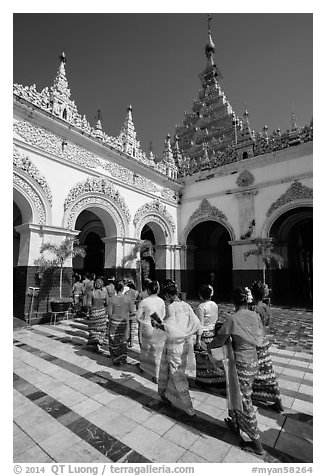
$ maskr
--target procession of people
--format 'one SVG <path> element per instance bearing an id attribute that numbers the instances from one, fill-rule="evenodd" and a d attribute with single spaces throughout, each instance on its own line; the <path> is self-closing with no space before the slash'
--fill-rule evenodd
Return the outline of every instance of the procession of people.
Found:
<path id="1" fill-rule="evenodd" d="M 103 278 L 86 274 L 82 281 L 80 275 L 76 276 L 72 291 L 74 307 L 87 319 L 89 335 L 87 345 L 95 351 L 109 356 L 114 366 L 127 365 L 128 348 L 140 345 L 140 358 L 137 366 L 139 372 L 157 384 L 158 394 L 162 401 L 184 412 L 187 419 L 196 419 L 189 389 L 191 384 L 202 387 L 222 389 L 226 396 L 229 416 L 224 420 L 227 427 L 237 435 L 246 434 L 251 441 L 240 440 L 241 449 L 260 455 L 264 453 L 260 440 L 254 404 L 263 404 L 277 412 L 283 412 L 279 387 L 269 352 L 270 345 L 266 333 L 271 317 L 270 306 L 264 302 L 268 295 L 268 287 L 261 282 L 254 282 L 250 287 L 233 289 L 234 313 L 221 320 L 219 314 L 219 306 L 212 298 L 214 294 L 213 285 L 203 283 L 199 290 L 200 303 L 193 307 L 183 300 L 175 282 L 169 278 L 162 285 L 156 280 L 145 279 L 141 290 L 137 291 L 135 283 L 131 277 L 119 281 L 110 276 L 105 286 Z"/>

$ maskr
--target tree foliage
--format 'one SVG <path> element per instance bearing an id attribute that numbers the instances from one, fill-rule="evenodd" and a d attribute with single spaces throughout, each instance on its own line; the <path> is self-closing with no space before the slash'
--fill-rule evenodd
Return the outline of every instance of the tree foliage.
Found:
<path id="1" fill-rule="evenodd" d="M 284 264 L 284 258 L 280 254 L 273 252 L 273 242 L 265 240 L 261 238 L 258 238 L 252 241 L 256 246 L 256 248 L 251 249 L 245 252 L 244 255 L 245 260 L 250 256 L 256 256 L 261 258 L 263 262 L 263 281 L 265 285 L 265 276 L 266 268 L 271 268 L 269 269 L 276 268 L 281 269 Z"/>
<path id="2" fill-rule="evenodd" d="M 34 261 L 34 264 L 38 267 L 37 274 L 41 280 L 44 276 L 45 272 L 48 270 L 60 269 L 60 278 L 59 293 L 61 299 L 62 293 L 62 277 L 63 267 L 65 263 L 69 258 L 73 258 L 77 256 L 85 257 L 86 253 L 83 247 L 79 246 L 79 241 L 75 238 L 71 238 L 69 237 L 65 239 L 58 245 L 48 242 L 43 244 L 40 249 L 41 256 Z M 43 255 L 46 253 L 54 256 L 53 257 L 47 258 Z"/>

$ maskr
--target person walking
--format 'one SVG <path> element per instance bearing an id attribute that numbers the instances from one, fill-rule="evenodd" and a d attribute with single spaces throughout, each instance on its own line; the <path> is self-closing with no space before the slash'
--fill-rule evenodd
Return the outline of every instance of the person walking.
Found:
<path id="1" fill-rule="evenodd" d="M 280 390 L 273 366 L 269 350 L 271 344 L 265 332 L 265 334 L 263 345 L 257 347 L 258 367 L 258 372 L 254 379 L 252 399 L 256 401 L 263 402 L 269 404 L 269 408 L 277 412 L 281 413 L 283 410 L 281 399 Z M 268 288 L 261 282 L 254 282 L 250 288 L 253 297 L 253 301 L 249 308 L 254 311 L 259 315 L 264 327 L 268 326 L 270 322 L 271 314 L 270 306 L 264 303 L 263 299 L 268 297 Z"/>
<path id="2" fill-rule="evenodd" d="M 102 352 L 101 345 L 103 342 L 106 333 L 107 321 L 107 312 L 105 306 L 108 306 L 109 302 L 107 291 L 103 289 L 104 282 L 100 279 L 96 279 L 94 285 L 94 289 L 90 292 L 89 296 L 90 302 L 90 314 L 88 326 L 89 335 L 87 345 L 95 346 L 97 351 Z"/>
<path id="3" fill-rule="evenodd" d="M 148 296 L 142 299 L 136 312 L 136 317 L 140 324 L 141 338 L 140 362 L 139 366 L 142 371 L 147 373 L 151 377 L 154 382 L 157 382 L 160 364 L 165 338 L 165 333 L 161 330 L 152 326 L 151 319 L 151 315 L 156 314 L 161 321 L 165 318 L 165 303 L 158 295 L 160 288 L 158 281 L 154 280 L 146 282 L 146 289 Z"/>
<path id="4" fill-rule="evenodd" d="M 134 314 L 135 310 L 133 301 L 130 296 L 123 294 L 124 282 L 120 281 L 115 284 L 116 294 L 109 299 L 108 306 L 108 310 L 109 324 L 107 330 L 107 339 L 108 339 L 110 355 L 112 359 L 112 363 L 117 366 L 125 364 L 127 360 L 127 339 L 129 324 L 129 317 Z"/>
<path id="5" fill-rule="evenodd" d="M 202 302 L 198 306 L 196 312 L 202 326 L 202 333 L 197 335 L 195 348 L 196 366 L 196 383 L 202 385 L 221 387 L 226 387 L 226 378 L 223 363 L 221 360 L 216 360 L 207 349 L 207 345 L 211 343 L 216 334 L 218 326 L 218 305 L 212 300 L 213 290 L 211 286 L 207 284 L 203 284 L 200 288 L 199 294 Z M 219 323 L 221 327 L 223 323 Z"/>
<path id="6" fill-rule="evenodd" d="M 110 298 L 116 294 L 115 285 L 115 278 L 113 277 L 109 277 L 107 283 L 106 287 L 108 294 L 109 298 Z"/>
<path id="7" fill-rule="evenodd" d="M 195 417 L 195 412 L 190 398 L 188 381 L 186 373 L 187 361 L 190 347 L 193 345 L 193 336 L 197 333 L 201 333 L 201 323 L 189 304 L 179 299 L 177 285 L 173 283 L 168 285 L 164 288 L 164 292 L 167 303 L 167 313 L 166 317 L 162 322 L 157 324 L 165 332 L 166 337 L 160 365 L 158 383 L 158 392 L 162 400 L 172 404 L 186 413 L 191 417 Z"/>
<path id="8" fill-rule="evenodd" d="M 80 275 L 76 273 L 74 277 L 74 281 L 72 289 L 73 308 L 75 313 L 79 311 L 81 299 L 82 299 L 82 293 L 83 285 L 81 281 L 81 277 Z"/>
<path id="9" fill-rule="evenodd" d="M 94 287 L 94 283 L 91 281 L 90 277 L 90 273 L 86 272 L 84 276 L 84 278 L 82 282 L 82 312 L 86 318 L 89 318 L 91 303 L 91 293 Z"/>
<path id="10" fill-rule="evenodd" d="M 257 425 L 257 420 L 255 410 L 252 402 L 253 384 L 255 378 L 258 372 L 257 346 L 262 346 L 264 337 L 264 329 L 259 315 L 255 312 L 248 309 L 248 292 L 243 288 L 236 288 L 233 292 L 233 300 L 235 307 L 235 313 L 227 317 L 223 325 L 208 347 L 209 350 L 228 344 L 229 357 L 234 358 L 235 368 L 235 375 L 229 375 L 227 389 L 229 409 L 229 418 L 224 419 L 227 426 L 235 433 L 239 435 L 242 430 L 252 440 L 248 442 L 243 441 L 239 444 L 243 450 L 260 455 L 264 454 Z M 238 399 L 239 405 L 231 406 L 230 403 L 237 401 Z M 236 382 L 233 381 L 236 376 Z"/>
<path id="11" fill-rule="evenodd" d="M 136 307 L 138 299 L 139 292 L 136 290 L 136 286 L 134 280 L 130 277 L 127 282 L 128 290 L 124 294 L 130 297 L 134 304 L 134 310 L 135 310 L 134 314 L 130 316 L 129 321 L 129 333 L 127 341 L 130 348 L 138 341 L 139 323 L 136 318 Z"/>

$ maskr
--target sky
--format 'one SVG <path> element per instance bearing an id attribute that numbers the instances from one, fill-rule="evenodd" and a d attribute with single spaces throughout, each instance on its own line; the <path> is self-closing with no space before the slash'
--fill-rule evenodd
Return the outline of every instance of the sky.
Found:
<path id="1" fill-rule="evenodd" d="M 147 152 L 152 141 L 154 153 L 161 155 L 167 134 L 174 135 L 176 124 L 182 124 L 185 111 L 190 111 L 201 84 L 198 76 L 207 64 L 204 50 L 207 39 L 207 15 L 203 13 L 157 14 L 129 13 L 14 13 L 13 18 L 13 82 L 29 86 L 35 83 L 38 90 L 52 85 L 59 66 L 59 56 L 64 50 L 67 58 L 66 71 L 71 94 L 80 114 L 85 114 L 91 125 L 95 125 L 96 111 L 101 108 L 103 130 L 112 137 L 118 135 L 125 119 L 127 106 L 132 104 L 134 122 L 141 148 Z M 222 88 L 237 115 L 241 116 L 247 107 L 251 128 L 260 132 L 266 123 L 270 132 L 279 127 L 282 131 L 290 127 L 292 109 L 296 115 L 298 127 L 309 123 L 312 117 L 312 13 L 244 13 L 240 14 L 213 13 L 211 25 L 212 36 L 216 46 L 215 61 L 223 75 Z"/>

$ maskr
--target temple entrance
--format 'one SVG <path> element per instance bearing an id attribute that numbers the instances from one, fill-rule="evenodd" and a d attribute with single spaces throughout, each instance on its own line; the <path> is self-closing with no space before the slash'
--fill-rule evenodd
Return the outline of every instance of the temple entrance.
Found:
<path id="1" fill-rule="evenodd" d="M 281 270 L 272 270 L 273 302 L 281 304 L 288 304 L 300 306 L 311 306 L 313 297 L 313 213 L 311 207 L 300 207 L 288 211 L 283 214 L 275 221 L 270 230 L 270 236 L 274 241 L 274 250 L 283 256 L 285 264 Z"/>
<path id="2" fill-rule="evenodd" d="M 195 226 L 190 232 L 187 238 L 187 254 L 186 287 L 187 297 L 192 298 L 198 298 L 198 293 L 200 285 L 205 283 L 213 285 L 214 291 L 214 299 L 218 301 L 229 301 L 231 297 L 232 285 L 232 249 L 228 242 L 231 240 L 229 232 L 223 225 L 215 221 L 205 221 Z"/>
<path id="3" fill-rule="evenodd" d="M 20 239 L 20 235 L 15 229 L 15 227 L 22 224 L 22 215 L 20 209 L 17 204 L 13 201 L 13 265 L 14 269 L 17 267 L 18 263 L 19 255 Z"/>
<path id="4" fill-rule="evenodd" d="M 142 250 L 140 258 L 141 258 L 142 282 L 147 278 L 152 279 L 156 279 L 155 266 L 155 237 L 153 231 L 149 225 L 145 225 L 141 232 L 141 240 L 145 240 L 153 244 L 152 248 L 151 246 L 146 247 Z"/>
<path id="5" fill-rule="evenodd" d="M 20 235 L 15 229 L 15 227 L 22 224 L 22 214 L 20 209 L 17 204 L 13 201 L 13 308 L 14 316 L 18 315 L 18 312 L 20 308 L 18 304 L 21 297 L 19 294 L 19 288 L 18 284 L 19 280 L 19 273 L 18 266 L 20 246 Z"/>
<path id="6" fill-rule="evenodd" d="M 76 221 L 75 228 L 80 231 L 78 238 L 81 246 L 85 247 L 86 254 L 85 258 L 77 257 L 73 259 L 73 271 L 82 274 L 86 272 L 93 273 L 97 275 L 104 275 L 104 257 L 105 245 L 102 240 L 105 236 L 105 230 L 101 219 L 93 212 L 89 210 L 85 210 L 81 212 Z"/>

